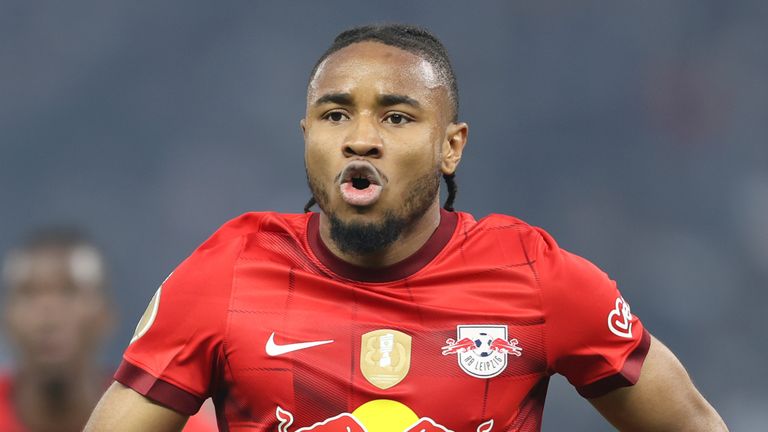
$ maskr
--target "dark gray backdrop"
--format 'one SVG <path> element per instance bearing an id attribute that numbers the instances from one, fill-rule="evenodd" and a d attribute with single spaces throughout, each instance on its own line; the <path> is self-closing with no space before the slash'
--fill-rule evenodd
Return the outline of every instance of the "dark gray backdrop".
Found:
<path id="1" fill-rule="evenodd" d="M 563 246 L 596 262 L 619 282 L 624 295 L 649 329 L 678 353 L 699 387 L 735 430 L 759 430 L 767 424 L 765 307 L 768 276 L 768 49 L 768 3 L 761 1 L 596 2 L 548 1 L 492 2 L 422 1 L 355 2 L 49 1 L 0 0 L 0 251 L 4 251 L 26 231 L 41 224 L 71 222 L 87 227 L 108 252 L 122 324 L 106 354 L 106 363 L 114 366 L 150 296 L 169 271 L 221 223 L 247 210 L 300 211 L 307 198 L 298 120 L 303 116 L 307 72 L 337 32 L 350 25 L 387 21 L 422 24 L 439 34 L 452 54 L 461 92 L 461 118 L 470 124 L 470 141 L 458 174 L 458 208 L 482 216 L 492 212 L 510 213 L 549 230 Z M 552 381 L 543 430 L 610 430 L 563 379 Z M 7 364 L 10 355 L 4 347 L 0 357 Z"/>

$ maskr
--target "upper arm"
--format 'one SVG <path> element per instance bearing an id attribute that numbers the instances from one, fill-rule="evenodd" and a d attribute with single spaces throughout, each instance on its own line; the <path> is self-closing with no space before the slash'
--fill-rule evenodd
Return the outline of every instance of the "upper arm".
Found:
<path id="1" fill-rule="evenodd" d="M 725 424 L 714 409 L 695 388 L 683 366 L 669 349 L 656 339 L 652 338 L 650 348 L 641 370 L 640 378 L 635 385 L 618 389 L 607 394 L 590 400 L 593 406 L 609 421 L 621 431 L 727 431 Z"/>
<path id="2" fill-rule="evenodd" d="M 153 297 L 135 332 L 134 336 L 124 352 L 122 362 L 114 375 L 116 381 L 154 402 L 187 416 L 195 414 L 205 400 L 212 395 L 221 372 L 223 343 L 225 336 L 229 301 L 234 271 L 234 265 L 242 244 L 242 238 L 219 240 L 214 236 L 177 267 L 162 284 Z"/>
<path id="3" fill-rule="evenodd" d="M 536 275 L 540 285 L 544 321 L 546 357 L 549 371 L 565 376 L 581 395 L 588 398 L 598 397 L 619 387 L 631 385 L 637 381 L 650 341 L 650 337 L 638 317 L 631 313 L 628 302 L 624 300 L 615 282 L 604 272 L 587 260 L 560 248 L 546 233 L 541 232 L 541 241 L 535 244 L 534 254 Z"/>
<path id="4" fill-rule="evenodd" d="M 541 287 L 546 327 L 547 358 L 550 370 L 564 375 L 612 424 L 621 430 L 638 431 L 718 431 L 726 429 L 720 417 L 695 388 L 680 362 L 665 346 L 647 332 L 638 318 L 633 314 L 613 281 L 589 261 L 561 249 L 547 234 L 542 232 L 541 237 L 544 241 L 538 243 L 534 255 Z"/>
<path id="5" fill-rule="evenodd" d="M 141 432 L 150 430 L 160 432 L 172 432 L 181 431 L 186 421 L 187 417 L 175 411 L 155 403 L 133 390 L 115 381 L 110 387 L 99 402 L 91 416 L 84 431 L 89 432 L 111 431 L 118 432 Z"/>

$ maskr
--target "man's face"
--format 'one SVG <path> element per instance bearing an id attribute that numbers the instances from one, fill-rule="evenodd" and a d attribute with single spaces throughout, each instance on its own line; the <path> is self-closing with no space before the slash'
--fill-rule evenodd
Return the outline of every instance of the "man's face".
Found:
<path id="1" fill-rule="evenodd" d="M 65 370 L 90 357 L 105 335 L 111 322 L 99 275 L 94 275 L 92 271 L 100 271 L 94 266 L 95 252 L 90 249 L 46 248 L 22 253 L 13 259 L 8 270 L 12 274 L 7 285 L 5 320 L 10 338 L 17 348 L 19 359 L 24 365 L 41 372 L 55 372 Z"/>
<path id="2" fill-rule="evenodd" d="M 390 46 L 373 42 L 361 42 L 346 47 L 329 56 L 319 67 L 308 88 L 306 117 L 302 122 L 305 140 L 305 158 L 308 180 L 314 196 L 324 213 L 341 224 L 362 224 L 378 226 L 394 219 L 407 223 L 421 215 L 431 206 L 437 204 L 440 174 L 451 115 L 447 88 L 431 64 L 415 54 Z"/>

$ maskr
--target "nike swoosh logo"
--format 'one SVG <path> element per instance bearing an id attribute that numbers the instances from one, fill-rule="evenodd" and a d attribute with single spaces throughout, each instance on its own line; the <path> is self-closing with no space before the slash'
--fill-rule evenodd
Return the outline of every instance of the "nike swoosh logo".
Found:
<path id="1" fill-rule="evenodd" d="M 334 342 L 334 340 L 315 341 L 280 345 L 276 344 L 274 340 L 275 333 L 273 332 L 270 336 L 266 344 L 266 353 L 270 356 L 277 356 L 296 351 Z"/>

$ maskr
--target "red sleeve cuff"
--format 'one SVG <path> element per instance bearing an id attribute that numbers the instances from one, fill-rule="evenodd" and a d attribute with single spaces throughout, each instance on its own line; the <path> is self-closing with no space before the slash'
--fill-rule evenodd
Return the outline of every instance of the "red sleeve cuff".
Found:
<path id="1" fill-rule="evenodd" d="M 636 383 L 640 376 L 642 366 L 649 349 L 651 340 L 649 332 L 643 328 L 643 334 L 640 343 L 627 358 L 625 362 L 622 370 L 615 374 L 601 379 L 592 383 L 576 388 L 578 392 L 582 397 L 589 398 L 595 398 L 606 394 L 616 389 L 633 385 Z"/>
<path id="2" fill-rule="evenodd" d="M 124 359 L 117 370 L 114 375 L 115 380 L 139 393 L 157 403 L 185 415 L 190 416 L 196 413 L 204 401 L 202 398 L 178 387 L 159 378 L 153 376 L 144 370 L 130 363 Z"/>

